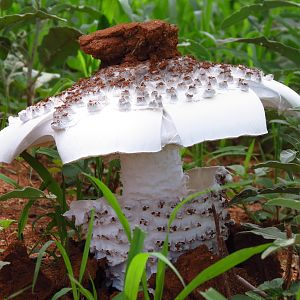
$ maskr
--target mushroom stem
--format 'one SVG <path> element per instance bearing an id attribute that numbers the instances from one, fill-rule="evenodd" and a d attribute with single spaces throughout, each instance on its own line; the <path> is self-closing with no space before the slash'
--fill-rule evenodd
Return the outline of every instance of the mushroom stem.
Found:
<path id="1" fill-rule="evenodd" d="M 187 176 L 183 173 L 182 164 L 179 152 L 179 146 L 175 145 L 167 145 L 162 151 L 153 153 L 124 154 L 120 154 L 121 170 L 121 181 L 123 185 L 123 198 L 135 200 L 147 199 L 151 201 L 157 201 L 163 198 L 168 197 L 166 198 L 174 197 L 174 200 L 179 199 L 187 195 L 187 187 L 186 189 Z"/>
<path id="2" fill-rule="evenodd" d="M 126 154 L 120 154 L 121 166 L 121 178 L 123 185 L 123 194 L 117 197 L 124 214 L 127 218 L 132 228 L 138 226 L 147 233 L 144 245 L 144 250 L 149 252 L 160 251 L 165 239 L 168 228 L 168 221 L 176 205 L 189 194 L 210 189 L 211 191 L 192 199 L 181 208 L 178 212 L 169 229 L 169 258 L 174 261 L 189 249 L 193 249 L 202 244 L 206 244 L 211 251 L 216 251 L 216 232 L 211 208 L 213 203 L 219 218 L 220 234 L 226 239 L 227 231 L 225 224 L 227 219 L 226 204 L 226 199 L 221 187 L 230 179 L 227 171 L 221 167 L 197 168 L 190 170 L 185 174 L 182 168 L 182 164 L 179 153 L 179 146 L 171 145 L 164 147 L 162 151 L 154 153 Z M 83 225 L 83 232 L 87 231 L 88 216 L 90 211 L 93 207 L 96 212 L 92 238 L 90 246 L 97 259 L 106 258 L 109 266 L 109 272 L 113 280 L 113 286 L 122 291 L 126 267 L 125 263 L 129 249 L 129 244 L 121 224 L 118 220 L 114 211 L 106 202 L 104 198 L 92 201 L 75 201 L 71 203 L 70 208 L 64 215 L 70 219 L 75 216 L 75 225 Z M 149 276 L 156 272 L 156 261 L 150 259 L 147 272 Z"/>

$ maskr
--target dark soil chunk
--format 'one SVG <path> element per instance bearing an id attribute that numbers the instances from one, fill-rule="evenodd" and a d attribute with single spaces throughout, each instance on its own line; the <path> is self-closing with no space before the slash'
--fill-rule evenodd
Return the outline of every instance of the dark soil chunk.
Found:
<path id="1" fill-rule="evenodd" d="M 90 54 L 95 58 L 101 59 L 103 67 L 104 66 L 119 64 L 126 62 L 129 63 L 135 63 L 149 59 L 159 60 L 167 58 L 171 58 L 179 55 L 177 48 L 178 38 L 177 36 L 178 30 L 176 26 L 159 20 L 156 20 L 143 23 L 135 22 L 127 24 L 122 24 L 102 30 L 97 31 L 88 35 L 81 36 L 79 40 L 81 48 L 85 53 Z"/>
<path id="2" fill-rule="evenodd" d="M 219 260 L 218 256 L 212 254 L 205 245 L 201 246 L 179 257 L 175 265 L 175 266 L 183 278 L 186 284 L 188 283 L 193 279 L 203 270 L 214 263 Z M 165 279 L 164 293 L 163 300 L 173 300 L 183 288 L 176 275 L 169 269 L 167 269 Z M 204 299 L 199 293 L 199 291 L 204 291 L 211 287 L 217 290 L 224 295 L 226 295 L 226 290 L 224 276 L 221 275 L 204 283 L 190 294 L 189 299 Z M 228 280 L 228 284 L 232 295 L 243 293 L 247 291 L 229 272 Z M 246 271 L 242 269 L 235 269 L 234 272 L 244 278 L 250 283 L 255 284 L 255 282 L 248 276 Z M 155 286 L 155 276 L 150 277 L 150 286 L 154 288 Z"/>
<path id="3" fill-rule="evenodd" d="M 13 242 L 2 255 L 1 260 L 11 262 L 11 264 L 3 267 L 0 271 L 0 299 L 3 299 L 31 285 L 32 283 L 35 266 L 35 261 L 28 256 L 26 248 L 22 242 Z M 61 258 L 56 260 L 46 258 L 44 263 L 40 271 L 34 293 L 31 292 L 31 288 L 29 288 L 18 296 L 13 299 L 29 299 L 33 300 L 50 299 L 53 294 L 62 288 L 70 286 L 70 282 L 67 273 L 64 262 Z M 75 244 L 70 244 L 69 254 L 75 278 L 79 278 L 79 273 L 82 256 L 82 252 L 79 246 Z M 87 287 L 91 277 L 93 280 L 96 276 L 97 267 L 97 262 L 94 258 L 89 258 L 83 280 L 82 284 Z"/>
<path id="4" fill-rule="evenodd" d="M 71 286 L 65 265 L 62 259 L 57 259 L 59 260 L 51 261 L 46 263 L 43 268 L 43 272 L 50 278 L 54 286 L 55 290 L 59 290 L 63 287 Z M 75 278 L 79 278 L 80 267 L 82 258 L 82 254 L 83 252 L 79 244 L 72 241 L 69 246 L 69 256 L 72 266 Z M 93 280 L 96 277 L 97 267 L 98 269 L 97 262 L 94 258 L 89 258 L 87 264 L 85 274 L 84 274 L 82 283 L 86 288 L 89 283 L 90 279 L 90 276 Z"/>
<path id="5" fill-rule="evenodd" d="M 32 283 L 35 266 L 35 263 L 28 256 L 26 248 L 23 243 L 19 242 L 15 242 L 10 245 L 2 255 L 1 260 L 11 262 L 11 264 L 3 267 L 0 271 L 0 299 L 3 299 L 31 285 Z M 34 295 L 31 291 L 31 288 L 29 288 L 21 294 L 13 299 L 19 300 L 28 299 L 36 300 L 39 299 L 48 299 L 52 295 L 53 291 L 53 285 L 50 279 L 41 272 L 40 272 L 35 289 Z"/>
<path id="6" fill-rule="evenodd" d="M 263 260 L 260 258 L 260 254 L 254 256 L 245 262 L 240 265 L 254 278 L 258 285 L 265 281 L 269 281 L 273 279 L 278 278 L 282 276 L 282 271 L 280 263 L 276 255 L 271 255 Z M 230 236 L 227 242 L 229 252 L 233 252 L 243 248 L 251 247 L 260 245 L 265 243 L 272 242 L 272 241 L 264 239 L 263 237 L 250 233 L 246 232 L 241 232 L 244 230 L 240 224 L 234 224 L 236 225 L 230 228 L 231 231 Z"/>

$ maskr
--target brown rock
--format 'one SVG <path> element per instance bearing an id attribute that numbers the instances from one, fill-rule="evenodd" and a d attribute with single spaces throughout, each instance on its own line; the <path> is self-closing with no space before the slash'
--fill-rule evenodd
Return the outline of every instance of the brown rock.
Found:
<path id="1" fill-rule="evenodd" d="M 178 30 L 176 26 L 159 20 L 150 21 L 142 23 L 138 22 L 117 25 L 113 27 L 97 31 L 88 35 L 81 36 L 79 39 L 80 47 L 85 53 L 90 54 L 94 57 L 102 60 L 102 66 L 120 64 L 125 62 L 130 63 L 134 63 L 148 59 L 159 60 L 166 58 L 171 58 L 180 55 L 177 49 L 178 38 L 177 36 Z"/>

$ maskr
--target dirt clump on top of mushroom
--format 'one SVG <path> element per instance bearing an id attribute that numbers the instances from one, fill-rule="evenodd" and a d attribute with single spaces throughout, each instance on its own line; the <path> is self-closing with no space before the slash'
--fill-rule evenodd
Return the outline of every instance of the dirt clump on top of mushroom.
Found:
<path id="1" fill-rule="evenodd" d="M 94 58 L 101 59 L 102 63 L 102 67 L 110 65 L 114 65 L 124 63 L 124 62 L 133 64 L 150 59 L 155 60 L 161 60 L 165 58 L 172 58 L 180 55 L 177 49 L 178 38 L 177 34 L 178 30 L 176 26 L 159 20 L 156 20 L 143 23 L 135 22 L 127 24 L 122 24 L 79 37 L 80 48 L 87 54 L 91 54 Z"/>

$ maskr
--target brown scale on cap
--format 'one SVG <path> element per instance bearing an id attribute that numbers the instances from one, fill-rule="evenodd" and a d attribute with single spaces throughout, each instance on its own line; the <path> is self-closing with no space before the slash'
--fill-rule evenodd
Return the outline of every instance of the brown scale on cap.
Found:
<path id="1" fill-rule="evenodd" d="M 177 49 L 178 37 L 178 30 L 176 26 L 159 20 L 153 20 L 155 21 L 143 22 L 145 23 L 137 22 L 117 25 L 113 27 L 97 31 L 88 35 L 84 35 L 79 38 L 80 47 L 85 53 L 90 54 L 95 58 L 102 60 L 102 67 L 125 63 L 133 64 L 150 59 L 153 60 L 160 60 L 168 58 L 172 58 L 180 55 Z"/>

